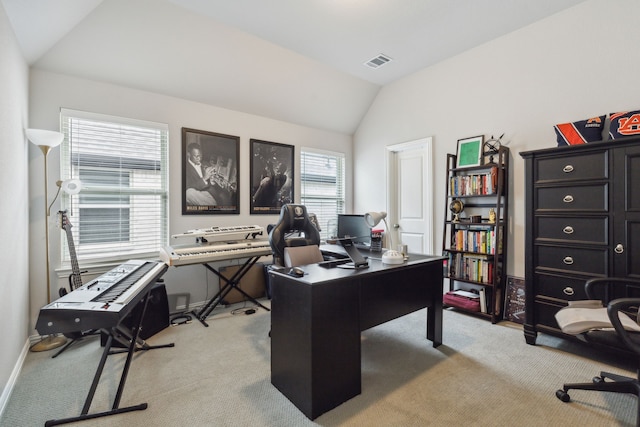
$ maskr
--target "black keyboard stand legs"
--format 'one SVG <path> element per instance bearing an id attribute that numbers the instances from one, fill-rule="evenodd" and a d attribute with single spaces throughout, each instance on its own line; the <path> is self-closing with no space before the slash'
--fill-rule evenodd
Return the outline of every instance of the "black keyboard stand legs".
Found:
<path id="1" fill-rule="evenodd" d="M 140 350 L 149 350 L 157 348 L 174 347 L 174 343 L 157 346 L 149 346 L 143 340 L 139 339 L 139 334 L 144 316 L 147 308 L 150 292 L 148 292 L 144 298 L 144 308 L 135 320 L 133 329 L 129 331 L 123 326 L 119 325 L 109 329 L 100 330 L 108 335 L 107 340 L 83 408 L 79 416 L 69 418 L 49 420 L 45 422 L 45 427 L 64 424 L 134 411 L 145 410 L 148 406 L 147 402 L 136 405 L 120 408 L 120 402 L 134 353 Z M 111 349 L 114 339 L 120 342 L 125 342 L 128 346 L 127 355 L 114 401 L 111 410 L 89 414 L 90 408 L 102 373 L 108 356 L 112 354 Z"/>
<path id="2" fill-rule="evenodd" d="M 52 356 L 52 358 L 56 358 L 58 356 L 66 350 L 73 344 L 77 342 L 82 340 L 87 337 L 96 335 L 100 332 L 97 330 L 91 330 L 89 331 L 79 332 L 75 334 L 65 334 L 66 337 L 71 339 L 65 345 Z"/>
<path id="3" fill-rule="evenodd" d="M 231 278 L 227 278 L 210 265 L 206 263 L 203 264 L 206 268 L 218 276 L 225 284 L 220 289 L 218 293 L 213 297 L 198 311 L 193 311 L 194 316 L 206 327 L 210 326 L 206 322 L 207 318 L 214 309 L 222 302 L 223 302 L 228 293 L 235 289 L 246 297 L 250 301 L 264 309 L 270 312 L 270 309 L 259 302 L 248 294 L 238 286 L 241 279 L 257 261 L 261 257 L 258 256 L 247 259 L 240 269 L 239 268 Z"/>

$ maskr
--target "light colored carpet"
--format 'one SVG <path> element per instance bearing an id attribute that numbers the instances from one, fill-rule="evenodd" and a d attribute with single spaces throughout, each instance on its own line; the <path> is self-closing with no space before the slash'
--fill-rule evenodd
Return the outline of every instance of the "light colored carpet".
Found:
<path id="1" fill-rule="evenodd" d="M 136 353 L 120 407 L 148 402 L 149 409 L 71 424 L 86 426 L 313 426 L 595 426 L 635 425 L 636 400 L 633 396 L 583 391 L 572 391 L 572 402 L 564 403 L 555 398 L 555 391 L 565 382 L 585 382 L 604 369 L 633 376 L 632 367 L 594 354 L 591 359 L 577 355 L 587 350 L 584 346 L 541 334 L 536 346 L 526 345 L 520 325 L 504 322 L 496 325 L 455 311 L 444 312 L 444 344 L 435 350 L 425 338 L 425 310 L 419 311 L 362 333 L 362 394 L 311 422 L 270 383 L 269 313 L 263 310 L 251 315 L 231 315 L 227 310 L 210 317 L 208 329 L 198 322 L 168 328 L 151 338 L 149 344 L 175 343 L 175 347 Z M 50 358 L 54 351 L 29 354 L 0 422 L 2 426 L 40 426 L 47 420 L 75 416 L 80 412 L 101 353 L 98 338 L 90 338 L 75 345 L 54 360 Z M 90 412 L 108 410 L 112 404 L 124 359 L 124 355 L 111 355 L 109 359 Z"/>

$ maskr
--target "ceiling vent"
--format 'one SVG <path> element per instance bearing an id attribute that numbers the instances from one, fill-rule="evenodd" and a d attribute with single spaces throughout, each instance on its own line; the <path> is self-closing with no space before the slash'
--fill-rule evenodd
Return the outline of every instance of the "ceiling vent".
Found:
<path id="1" fill-rule="evenodd" d="M 374 69 L 378 68 L 386 64 L 392 60 L 391 58 L 383 54 L 380 54 L 363 64 L 367 66 Z"/>

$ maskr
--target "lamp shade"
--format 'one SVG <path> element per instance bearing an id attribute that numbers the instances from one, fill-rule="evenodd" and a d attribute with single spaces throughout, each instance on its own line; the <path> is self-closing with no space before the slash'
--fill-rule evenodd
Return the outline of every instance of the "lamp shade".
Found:
<path id="1" fill-rule="evenodd" d="M 66 180 L 61 183 L 61 190 L 70 195 L 74 195 L 79 193 L 80 192 L 82 188 L 82 184 L 80 180 L 76 179 L 68 179 L 70 180 Z"/>
<path id="2" fill-rule="evenodd" d="M 383 211 L 381 212 L 369 212 L 364 215 L 364 220 L 370 227 L 374 227 L 381 221 L 385 221 L 385 227 L 388 231 L 388 226 L 386 222 L 387 213 Z M 381 259 L 384 264 L 402 264 L 404 261 L 404 256 L 397 251 L 392 249 L 386 251 L 383 255 Z M 391 237 L 389 234 L 389 240 L 390 246 L 394 246 L 391 241 Z"/>
<path id="3" fill-rule="evenodd" d="M 37 129 L 27 129 L 26 132 L 27 138 L 33 143 L 39 146 L 54 147 L 58 146 L 64 138 L 63 134 L 59 132 L 49 130 Z"/>
<path id="4" fill-rule="evenodd" d="M 367 224 L 371 227 L 375 227 L 378 223 L 387 217 L 387 213 L 385 212 L 369 212 L 364 215 L 364 219 Z"/>

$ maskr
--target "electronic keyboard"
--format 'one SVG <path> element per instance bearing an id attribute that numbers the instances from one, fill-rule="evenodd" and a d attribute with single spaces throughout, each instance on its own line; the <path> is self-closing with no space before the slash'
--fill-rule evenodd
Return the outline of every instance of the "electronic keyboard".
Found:
<path id="1" fill-rule="evenodd" d="M 164 262 L 136 260 L 129 260 L 106 273 L 41 308 L 37 319 L 36 328 L 41 335 L 46 335 L 115 327 L 148 292 L 156 281 L 165 273 L 168 267 Z"/>

